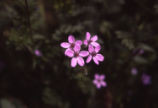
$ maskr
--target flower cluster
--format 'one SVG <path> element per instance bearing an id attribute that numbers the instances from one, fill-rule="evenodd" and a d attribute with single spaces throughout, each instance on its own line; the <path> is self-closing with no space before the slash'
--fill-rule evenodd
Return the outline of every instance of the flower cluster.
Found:
<path id="1" fill-rule="evenodd" d="M 79 40 L 75 40 L 75 37 L 71 35 L 69 35 L 68 40 L 68 42 L 62 42 L 60 45 L 61 47 L 66 48 L 65 53 L 65 55 L 69 57 L 70 59 L 71 57 L 71 67 L 76 67 L 78 63 L 79 66 L 84 66 L 85 64 L 85 62 L 83 58 L 87 56 L 86 63 L 90 63 L 91 59 L 92 60 L 98 65 L 100 64 L 98 63 L 104 61 L 104 57 L 101 53 L 100 55 L 99 52 L 101 48 L 100 44 L 96 42 L 98 40 L 98 36 L 96 35 L 95 35 L 91 37 L 90 33 L 88 31 L 86 34 L 86 37 L 84 41 Z M 82 45 L 83 45 L 88 49 L 86 50 L 82 50 Z"/>

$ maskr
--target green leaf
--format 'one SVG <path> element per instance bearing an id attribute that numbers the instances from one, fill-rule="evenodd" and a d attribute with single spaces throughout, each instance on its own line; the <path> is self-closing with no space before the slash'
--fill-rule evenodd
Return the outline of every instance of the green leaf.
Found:
<path id="1" fill-rule="evenodd" d="M 140 45 L 139 43 L 139 48 L 144 49 L 146 51 L 154 52 L 154 49 L 148 45 L 146 44 L 141 43 Z"/>
<path id="2" fill-rule="evenodd" d="M 144 58 L 140 56 L 135 56 L 134 59 L 134 61 L 141 64 L 145 64 L 149 62 Z"/>

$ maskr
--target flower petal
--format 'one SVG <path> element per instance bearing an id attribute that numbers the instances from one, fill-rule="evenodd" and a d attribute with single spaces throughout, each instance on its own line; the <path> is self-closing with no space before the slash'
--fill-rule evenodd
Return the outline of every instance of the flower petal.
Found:
<path id="1" fill-rule="evenodd" d="M 101 87 L 101 83 L 97 83 L 96 86 L 99 90 Z"/>
<path id="2" fill-rule="evenodd" d="M 85 57 L 89 55 L 89 52 L 87 51 L 80 51 L 79 55 L 83 57 Z"/>
<path id="3" fill-rule="evenodd" d="M 98 43 L 94 41 L 90 43 L 92 44 L 90 45 L 96 46 L 94 47 L 100 46 L 99 43 Z"/>
<path id="4" fill-rule="evenodd" d="M 93 57 L 93 61 L 98 65 L 99 65 L 99 62 L 97 58 L 95 57 Z"/>
<path id="5" fill-rule="evenodd" d="M 36 56 L 42 56 L 41 52 L 40 52 L 37 48 L 34 52 Z M 0 67 L 1 69 L 1 65 Z"/>
<path id="6" fill-rule="evenodd" d="M 79 52 L 81 48 L 81 46 L 77 44 L 74 46 L 74 51 L 77 52 Z"/>
<path id="7" fill-rule="evenodd" d="M 95 74 L 95 76 L 94 76 L 97 81 L 100 77 L 99 74 Z"/>
<path id="8" fill-rule="evenodd" d="M 82 41 L 81 40 L 77 40 L 75 43 L 75 44 L 82 45 Z"/>
<path id="9" fill-rule="evenodd" d="M 88 40 L 84 40 L 84 45 L 88 46 L 86 45 L 88 45 Z"/>
<path id="10" fill-rule="evenodd" d="M 64 42 L 63 42 L 59 45 L 64 48 L 69 48 L 70 47 L 70 43 Z"/>
<path id="11" fill-rule="evenodd" d="M 95 57 L 98 59 L 96 60 L 103 61 L 104 61 L 104 56 L 101 54 L 97 54 Z"/>
<path id="12" fill-rule="evenodd" d="M 95 84 L 95 86 L 98 82 L 99 81 L 95 79 L 94 81 L 93 79 L 93 84 Z"/>
<path id="13" fill-rule="evenodd" d="M 77 63 L 77 58 L 72 58 L 71 61 L 71 65 L 72 67 L 76 67 Z"/>
<path id="14" fill-rule="evenodd" d="M 86 40 L 90 40 L 91 35 L 90 34 L 89 32 L 86 32 Z"/>
<path id="15" fill-rule="evenodd" d="M 91 45 L 89 45 L 88 50 L 91 54 L 94 50 L 94 47 Z"/>
<path id="16" fill-rule="evenodd" d="M 100 75 L 99 79 L 102 80 L 104 80 L 105 76 L 106 75 Z"/>
<path id="17" fill-rule="evenodd" d="M 102 80 L 101 85 L 104 87 L 108 86 L 107 85 L 107 83 L 103 81 Z"/>
<path id="18" fill-rule="evenodd" d="M 74 36 L 70 35 L 69 34 L 68 41 L 70 43 L 74 43 L 75 41 L 75 40 Z"/>
<path id="19" fill-rule="evenodd" d="M 132 75 L 136 75 L 138 72 L 137 68 L 133 67 L 131 71 Z"/>
<path id="20" fill-rule="evenodd" d="M 92 37 L 91 40 L 91 41 L 95 41 L 98 40 L 98 36 L 96 35 Z"/>
<path id="21" fill-rule="evenodd" d="M 89 63 L 92 59 L 92 55 L 89 55 L 86 61 L 86 63 Z"/>
<path id="22" fill-rule="evenodd" d="M 78 63 L 80 66 L 84 66 L 84 61 L 82 57 L 78 57 L 77 59 Z"/>
<path id="23" fill-rule="evenodd" d="M 95 47 L 95 52 L 98 53 L 100 51 L 101 47 L 100 45 Z"/>
<path id="24" fill-rule="evenodd" d="M 66 49 L 65 54 L 65 55 L 69 57 L 73 57 L 74 55 L 74 51 L 70 49 Z"/>

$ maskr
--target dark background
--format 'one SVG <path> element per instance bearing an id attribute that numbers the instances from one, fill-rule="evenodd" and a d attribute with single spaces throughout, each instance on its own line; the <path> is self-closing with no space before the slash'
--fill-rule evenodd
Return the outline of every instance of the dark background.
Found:
<path id="1" fill-rule="evenodd" d="M 157 56 L 158 48 L 158 0 L 1 0 L 0 3 L 0 100 L 1 108 L 158 108 L 158 72 L 158 60 Z M 99 38 L 98 42 L 101 44 L 102 48 L 101 52 L 106 59 L 98 66 L 92 62 L 82 67 L 71 68 L 70 63 L 70 59 L 64 56 L 64 49 L 60 47 L 60 42 L 67 41 L 68 35 L 73 34 L 78 39 L 84 39 L 86 32 L 90 32 L 93 35 L 97 34 Z M 98 90 L 92 82 L 95 73 L 107 75 L 105 80 L 109 86 Z M 147 85 L 143 84 L 141 77 L 144 73 L 151 77 L 151 84 Z M 135 67 L 139 72 L 135 75 L 131 75 L 131 69 Z M 33 53 L 37 49 L 42 52 L 42 56 L 37 56 Z M 144 50 L 144 54 L 139 54 L 140 50 Z"/>

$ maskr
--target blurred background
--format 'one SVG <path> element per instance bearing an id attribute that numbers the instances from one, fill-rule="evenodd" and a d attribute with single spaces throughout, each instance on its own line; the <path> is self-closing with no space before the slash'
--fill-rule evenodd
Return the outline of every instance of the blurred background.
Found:
<path id="1" fill-rule="evenodd" d="M 158 60 L 157 56 L 158 50 L 158 0 L 1 0 L 0 3 L 0 108 L 158 108 Z M 93 35 L 98 35 L 99 39 L 98 41 L 102 47 L 101 52 L 106 59 L 98 66 L 92 62 L 82 67 L 71 68 L 70 64 L 70 59 L 64 55 L 64 49 L 60 47 L 60 43 L 67 40 L 67 39 L 70 34 L 74 35 L 76 39 L 85 39 L 86 32 L 89 32 Z M 98 90 L 92 82 L 96 73 L 105 75 L 106 77 L 107 86 Z"/>

